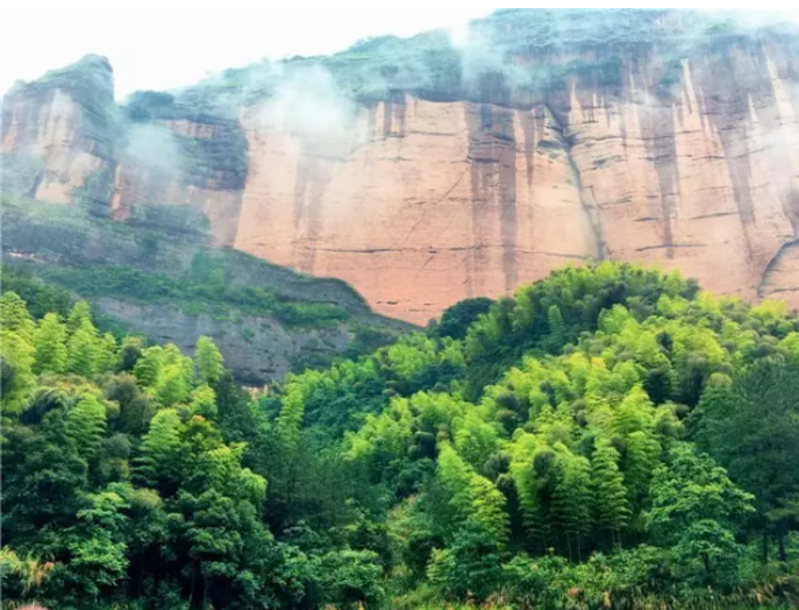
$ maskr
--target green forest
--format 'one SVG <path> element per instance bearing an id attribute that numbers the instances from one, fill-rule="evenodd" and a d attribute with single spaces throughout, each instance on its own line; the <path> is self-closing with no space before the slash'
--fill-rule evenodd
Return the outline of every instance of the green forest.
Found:
<path id="1" fill-rule="evenodd" d="M 778 301 L 753 305 L 703 292 L 694 281 L 638 265 L 605 263 L 562 269 L 504 299 L 470 299 L 452 307 L 428 327 L 356 360 L 342 360 L 325 370 L 305 370 L 259 392 L 238 386 L 213 341 L 200 336 L 191 355 L 132 335 L 101 333 L 89 307 L 29 278 L 6 285 L 0 302 L 2 407 L 2 545 L 0 567 L 4 609 L 35 602 L 53 609 L 448 609 L 481 607 L 499 610 L 566 609 L 790 608 L 799 606 L 799 319 Z"/>

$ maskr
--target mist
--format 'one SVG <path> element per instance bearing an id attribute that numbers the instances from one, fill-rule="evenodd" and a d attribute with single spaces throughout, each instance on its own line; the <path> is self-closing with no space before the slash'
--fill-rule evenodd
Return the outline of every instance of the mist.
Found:
<path id="1" fill-rule="evenodd" d="M 257 121 L 261 130 L 282 132 L 309 141 L 320 143 L 341 143 L 345 141 L 356 142 L 364 137 L 356 130 L 359 107 L 354 99 L 338 86 L 330 71 L 319 65 L 277 68 L 269 75 L 273 78 L 278 77 L 272 94 L 257 115 Z"/>
<path id="2" fill-rule="evenodd" d="M 175 137 L 169 128 L 155 124 L 143 124 L 135 123 L 130 126 L 125 135 L 125 142 L 121 157 L 135 166 L 142 169 L 151 174 L 171 176 L 178 174 L 183 168 L 181 152 Z"/>
<path id="3" fill-rule="evenodd" d="M 203 102 L 202 111 L 237 122 L 245 107 L 255 112 L 254 128 L 263 133 L 282 133 L 298 138 L 313 151 L 323 155 L 340 156 L 370 139 L 363 116 L 363 99 L 384 100 L 392 89 L 408 92 L 436 90 L 441 78 L 441 57 L 454 57 L 460 90 L 452 94 L 458 99 L 480 97 L 483 77 L 487 74 L 500 74 L 507 89 L 547 87 L 551 79 L 571 78 L 557 65 L 540 60 L 531 64 L 515 63 L 512 55 L 525 44 L 516 30 L 505 31 L 506 26 L 528 25 L 515 14 L 503 14 L 488 28 L 484 20 L 473 21 L 408 39 L 381 37 L 364 41 L 336 57 L 302 58 L 278 62 L 264 61 L 209 77 L 194 87 L 175 93 L 176 102 L 190 109 L 198 108 L 197 101 Z M 125 137 L 124 156 L 134 164 L 155 175 L 176 175 L 186 167 L 179 141 L 165 125 L 132 123 Z M 592 43 L 601 43 L 613 21 L 605 15 L 591 12 L 597 21 L 586 27 L 575 11 L 545 11 L 539 20 L 533 12 L 523 17 L 531 22 L 529 36 L 537 45 L 548 36 L 555 44 L 553 55 L 563 54 L 566 59 L 579 56 L 579 50 L 569 47 L 569 41 L 593 35 Z M 691 24 L 685 33 L 692 42 L 686 47 L 674 47 L 675 58 L 682 57 L 693 44 L 707 44 L 709 25 L 725 23 L 725 30 L 754 29 L 783 23 L 796 24 L 795 13 L 784 12 L 762 13 L 706 10 L 695 24 L 692 20 L 695 13 L 687 11 L 677 19 Z M 635 90 L 636 101 L 643 113 L 664 103 L 662 99 L 645 99 L 646 91 Z M 657 39 L 659 26 L 654 24 L 645 35 Z M 635 25 L 635 14 L 629 20 Z"/>

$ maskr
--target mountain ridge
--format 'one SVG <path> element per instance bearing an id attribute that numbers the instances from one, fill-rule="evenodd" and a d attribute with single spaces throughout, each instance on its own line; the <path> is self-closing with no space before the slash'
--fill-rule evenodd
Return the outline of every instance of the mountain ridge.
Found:
<path id="1" fill-rule="evenodd" d="M 60 88 L 58 70 L 38 85 L 21 85 L 5 96 L 2 138 L 5 162 L 22 190 L 37 199 L 89 205 L 95 213 L 128 222 L 190 230 L 220 246 L 229 246 L 311 275 L 339 277 L 356 287 L 380 313 L 422 325 L 462 298 L 505 294 L 569 261 L 605 258 L 655 263 L 684 271 L 715 291 L 751 299 L 777 294 L 797 305 L 799 254 L 793 246 L 799 221 L 799 68 L 795 59 L 799 41 L 795 26 L 775 24 L 747 28 L 723 15 L 674 11 L 514 11 L 473 21 L 468 39 L 459 46 L 440 30 L 404 39 L 378 36 L 336 54 L 232 69 L 179 91 L 137 93 L 107 111 L 114 116 L 112 132 L 95 136 L 95 114 Z M 110 75 L 102 59 L 90 58 L 87 68 Z M 115 142 L 112 158 L 105 154 L 107 141 Z"/>

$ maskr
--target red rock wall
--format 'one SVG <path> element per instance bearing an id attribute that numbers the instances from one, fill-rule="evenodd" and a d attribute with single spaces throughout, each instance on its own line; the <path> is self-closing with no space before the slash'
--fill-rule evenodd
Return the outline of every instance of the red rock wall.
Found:
<path id="1" fill-rule="evenodd" d="M 748 298 L 777 295 L 799 306 L 799 254 L 780 250 L 799 238 L 799 78 L 799 64 L 788 47 L 763 45 L 754 49 L 737 48 L 697 60 L 681 62 L 677 82 L 667 96 L 658 90 L 658 57 L 643 57 L 625 64 L 623 87 L 614 91 L 573 78 L 566 89 L 524 111 L 486 104 L 429 102 L 408 97 L 362 111 L 351 137 L 323 146 L 294 137 L 258 120 L 270 111 L 268 105 L 246 111 L 242 119 L 250 144 L 250 170 L 235 247 L 315 275 L 332 275 L 349 281 L 382 313 L 422 324 L 459 299 L 478 295 L 497 296 L 547 274 L 552 268 L 591 257 L 659 264 L 668 269 L 677 268 L 716 292 Z"/>
<path id="2" fill-rule="evenodd" d="M 498 103 L 432 102 L 398 92 L 372 107 L 360 107 L 353 124 L 316 132 L 285 126 L 273 101 L 241 109 L 239 118 L 248 142 L 248 172 L 244 192 L 189 186 L 177 179 L 157 187 L 163 203 L 195 205 L 209 216 L 216 241 L 317 276 L 336 276 L 354 285 L 378 312 L 422 324 L 462 298 L 506 294 L 562 265 L 600 258 L 659 264 L 697 278 L 706 289 L 751 299 L 775 295 L 799 307 L 799 60 L 795 44 L 777 40 L 739 45 L 672 63 L 646 52 L 622 61 L 622 82 L 598 83 L 594 77 L 569 76 L 560 88 L 538 95 L 511 95 Z M 67 97 L 58 96 L 33 119 L 20 108 L 3 127 L 3 150 L 19 150 L 23 122 L 36 121 L 35 136 L 24 144 L 44 159 L 46 170 L 35 197 L 67 203 L 70 190 L 104 162 L 87 147 L 75 146 L 74 118 L 80 112 Z M 115 217 L 124 220 L 140 192 L 154 185 L 140 168 L 116 165 L 111 207 Z M 183 136 L 214 138 L 213 126 L 177 121 L 163 125 Z M 578 56 L 557 58 L 562 65 Z"/>
<path id="3" fill-rule="evenodd" d="M 323 143 L 308 141 L 268 126 L 269 105 L 248 110 L 242 119 L 249 142 L 251 163 L 234 247 L 314 275 L 339 277 L 355 286 L 379 312 L 422 324 L 450 305 L 466 297 L 501 294 L 548 273 L 551 268 L 597 255 L 597 242 L 575 186 L 575 178 L 551 116 L 543 107 L 527 112 L 479 104 L 430 102 L 408 98 L 401 103 L 389 102 L 361 112 L 355 129 L 340 141 Z M 558 142 L 560 148 L 548 149 L 537 146 L 543 140 Z"/>

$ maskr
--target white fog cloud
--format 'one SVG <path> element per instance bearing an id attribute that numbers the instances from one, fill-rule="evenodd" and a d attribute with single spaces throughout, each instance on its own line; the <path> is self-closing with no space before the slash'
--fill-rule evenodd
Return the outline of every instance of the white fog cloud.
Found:
<path id="1" fill-rule="evenodd" d="M 292 3 L 249 2 L 238 0 L 157 1 L 153 0 L 107 0 L 103 2 L 80 0 L 13 0 L 3 6 L 1 13 L 4 26 L 0 41 L 0 92 L 5 92 L 17 79 L 30 80 L 40 77 L 47 70 L 64 66 L 91 52 L 107 56 L 114 67 L 117 99 L 121 100 L 133 91 L 143 89 L 169 89 L 193 84 L 212 73 L 257 62 L 265 57 L 276 59 L 297 55 L 329 54 L 345 49 L 359 39 L 386 34 L 408 36 L 433 28 L 461 28 L 470 19 L 485 16 L 497 7 L 489 3 L 462 1 L 452 6 L 429 4 L 415 8 L 412 3 L 391 6 L 379 2 L 355 8 L 339 2 L 314 6 Z"/>

